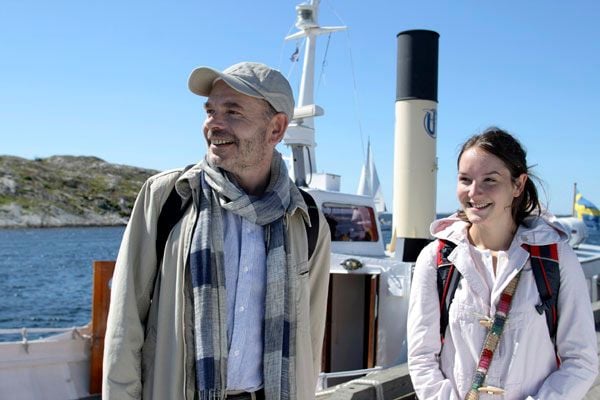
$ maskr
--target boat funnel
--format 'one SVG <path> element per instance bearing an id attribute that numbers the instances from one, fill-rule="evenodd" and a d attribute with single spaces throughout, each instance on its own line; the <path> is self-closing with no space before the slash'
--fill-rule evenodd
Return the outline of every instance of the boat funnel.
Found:
<path id="1" fill-rule="evenodd" d="M 429 225 L 435 219 L 436 201 L 436 178 L 437 168 L 436 143 L 438 60 L 438 49 L 439 33 L 427 30 L 409 30 L 397 34 L 398 53 L 397 58 L 397 84 L 395 110 L 395 120 L 393 218 L 393 239 L 395 243 L 395 255 L 405 261 L 413 263 L 421 250 L 430 240 Z"/>

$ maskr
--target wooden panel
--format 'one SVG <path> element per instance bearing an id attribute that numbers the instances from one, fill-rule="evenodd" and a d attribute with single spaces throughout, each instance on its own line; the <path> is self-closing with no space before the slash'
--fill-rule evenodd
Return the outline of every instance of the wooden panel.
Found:
<path id="1" fill-rule="evenodd" d="M 110 281 L 113 274 L 115 263 L 114 261 L 93 261 L 93 281 L 92 304 L 92 335 L 90 365 L 90 394 L 96 394 L 101 392 L 104 340 L 106 329 L 106 324 L 110 301 Z"/>

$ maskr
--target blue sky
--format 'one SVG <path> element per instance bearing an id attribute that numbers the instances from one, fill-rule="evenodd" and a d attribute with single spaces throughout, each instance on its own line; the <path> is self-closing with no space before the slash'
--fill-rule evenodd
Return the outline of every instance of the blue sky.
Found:
<path id="1" fill-rule="evenodd" d="M 493 124 L 513 132 L 528 150 L 528 162 L 542 180 L 549 208 L 557 214 L 570 213 L 574 181 L 587 199 L 600 205 L 600 125 L 598 117 L 600 110 L 600 2 L 589 0 L 566 2 L 533 0 L 529 1 L 359 1 L 322 0 L 320 18 L 321 25 L 348 25 L 350 30 L 332 35 L 325 60 L 326 38 L 318 43 L 316 103 L 325 108 L 325 116 L 317 120 L 317 170 L 342 175 L 342 190 L 356 192 L 367 136 L 371 141 L 377 168 L 388 204 L 392 201 L 396 34 L 408 29 L 431 29 L 440 33 L 438 129 L 437 153 L 439 158 L 437 211 L 454 211 L 457 149 L 467 137 Z M 5 0 L 0 7 L 0 153 L 30 158 L 59 154 L 94 155 L 113 162 L 163 170 L 198 161 L 206 151 L 201 133 L 203 100 L 187 91 L 187 76 L 196 66 L 206 65 L 221 69 L 243 60 L 259 61 L 275 66 L 288 75 L 294 89 L 298 88 L 300 65 L 288 61 L 297 44 L 282 39 L 294 30 L 296 0 L 218 1 L 55 1 Z"/>

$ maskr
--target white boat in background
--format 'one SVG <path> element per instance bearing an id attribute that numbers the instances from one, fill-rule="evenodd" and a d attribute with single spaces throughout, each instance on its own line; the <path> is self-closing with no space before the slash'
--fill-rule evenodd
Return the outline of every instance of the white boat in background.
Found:
<path id="1" fill-rule="evenodd" d="M 362 167 L 358 185 L 357 194 L 373 198 L 378 219 L 381 231 L 391 231 L 392 225 L 392 213 L 388 211 L 379 178 L 376 168 L 371 148 L 370 137 L 367 143 L 367 148 L 365 161 Z"/>
<path id="2" fill-rule="evenodd" d="M 600 245 L 584 243 L 589 235 L 588 229 L 583 220 L 574 216 L 572 217 L 560 217 L 556 220 L 563 225 L 566 231 L 570 233 L 570 238 L 569 242 L 573 248 L 581 264 L 588 285 L 588 289 L 591 302 L 595 303 L 600 301 Z"/>
<path id="3" fill-rule="evenodd" d="M 413 58 L 435 61 L 435 90 L 428 89 L 434 96 L 419 97 L 398 95 L 396 105 L 393 225 L 393 243 L 389 252 L 385 250 L 380 217 L 391 215 L 385 212 L 385 206 L 369 146 L 360 194 L 341 193 L 339 175 L 316 173 L 315 135 L 314 118 L 324 114 L 323 109 L 314 103 L 314 73 L 316 41 L 319 35 L 345 29 L 345 27 L 322 27 L 317 23 L 319 0 L 313 0 L 309 3 L 296 6 L 298 31 L 286 39 L 305 38 L 302 79 L 297 97 L 298 103 L 284 141 L 291 149 L 293 164 L 290 173 L 297 184 L 307 188 L 327 218 L 332 236 L 331 274 L 326 329 L 322 365 L 317 391 L 323 391 L 336 384 L 406 362 L 406 320 L 413 266 L 418 252 L 429 240 L 429 224 L 435 217 L 435 133 L 435 110 L 437 102 L 437 33 L 429 31 L 407 31 L 398 34 L 399 66 L 409 58 L 401 56 L 408 51 L 426 52 Z M 45 339 L 28 340 L 28 335 L 39 330 L 0 330 L 0 333 L 21 334 L 21 340 L 0 343 L 0 398 L 25 400 L 34 399 L 71 399 L 98 398 L 103 334 L 108 299 L 111 262 L 99 262 L 95 268 L 93 317 L 90 326 L 69 329 Z M 599 301 L 598 280 L 600 273 L 600 247 L 583 243 L 585 233 L 579 220 L 562 220 L 576 239 L 573 243 L 588 281 L 590 301 Z M 410 39 L 415 48 L 406 48 L 406 38 Z M 407 88 L 400 82 L 398 86 L 400 92 Z M 435 44 L 429 50 L 424 42 Z M 404 82 L 406 75 L 397 79 Z"/>
<path id="4" fill-rule="evenodd" d="M 369 138 L 367 145 L 366 158 L 362 168 L 357 191 L 357 194 L 372 197 L 375 204 L 375 211 L 378 213 L 383 213 L 388 212 L 379 178 L 377 172 L 371 148 L 370 140 Z"/>

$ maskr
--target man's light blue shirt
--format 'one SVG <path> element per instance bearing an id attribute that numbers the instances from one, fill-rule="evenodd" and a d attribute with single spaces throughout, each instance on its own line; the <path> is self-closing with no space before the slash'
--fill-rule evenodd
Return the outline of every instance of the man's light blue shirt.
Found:
<path id="1" fill-rule="evenodd" d="M 233 213 L 223 209 L 225 282 L 227 297 L 227 328 L 229 353 L 227 364 L 227 390 L 241 390 L 251 392 L 255 391 L 263 387 L 263 342 L 264 316 L 266 288 L 266 250 L 263 227 L 252 223 L 245 219 Z"/>

